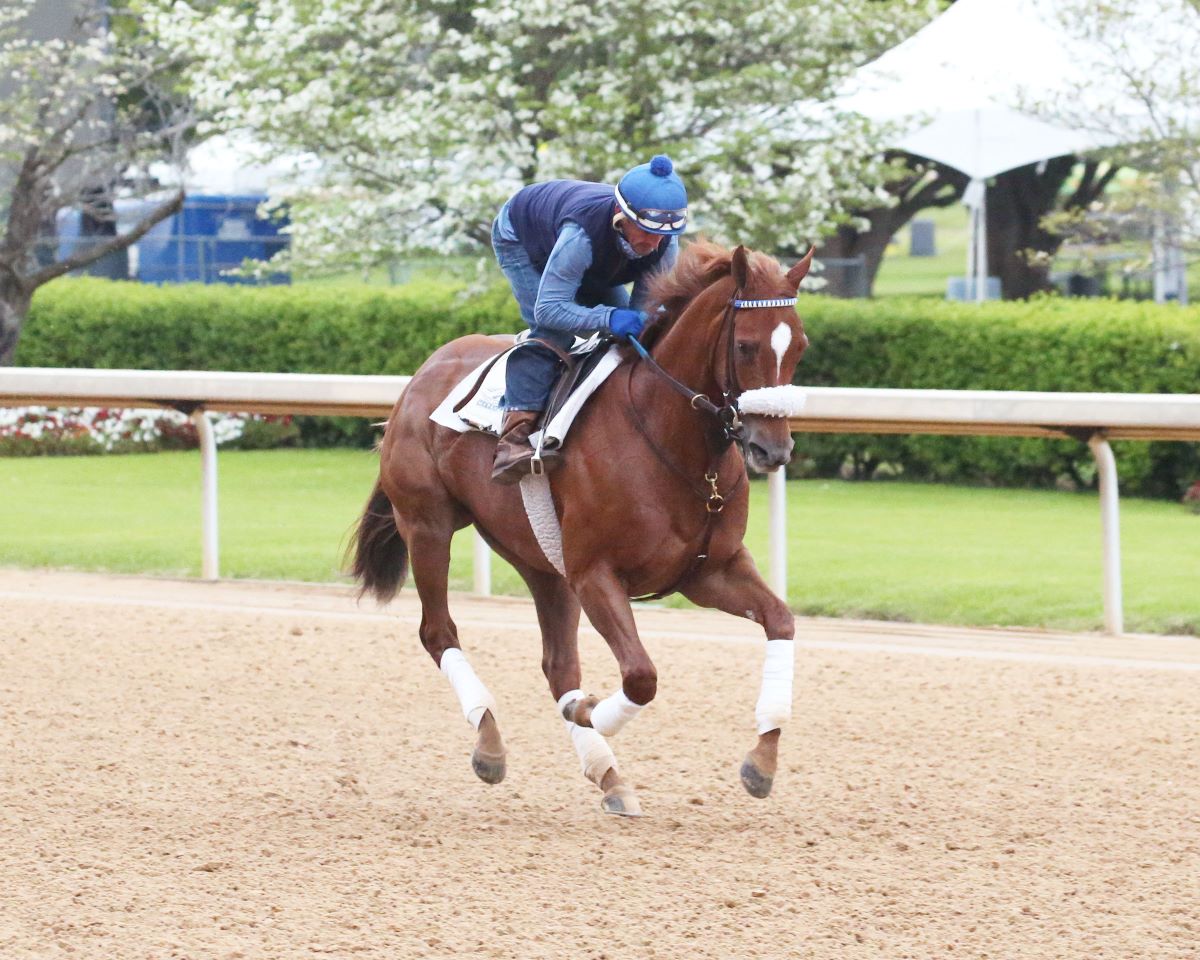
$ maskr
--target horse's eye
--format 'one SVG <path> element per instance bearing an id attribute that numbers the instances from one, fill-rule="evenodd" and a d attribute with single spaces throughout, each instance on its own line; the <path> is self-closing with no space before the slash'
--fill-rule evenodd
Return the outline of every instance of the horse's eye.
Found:
<path id="1" fill-rule="evenodd" d="M 756 356 L 759 350 L 759 346 L 756 342 L 750 341 L 739 341 L 737 344 L 737 350 L 740 357 L 744 359 L 751 359 Z"/>

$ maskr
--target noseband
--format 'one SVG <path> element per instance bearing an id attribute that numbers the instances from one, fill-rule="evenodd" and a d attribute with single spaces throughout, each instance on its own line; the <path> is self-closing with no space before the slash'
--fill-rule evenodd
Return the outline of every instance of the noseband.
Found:
<path id="1" fill-rule="evenodd" d="M 725 307 L 720 336 L 726 340 L 724 386 L 720 386 L 723 404 L 717 405 L 706 395 L 696 391 L 672 377 L 652 358 L 644 346 L 634 337 L 629 340 L 644 361 L 675 390 L 688 399 L 693 409 L 710 414 L 716 418 L 724 440 L 727 444 L 744 438 L 744 426 L 740 418 L 738 400 L 743 392 L 737 376 L 735 327 L 737 311 L 744 309 L 794 307 L 798 301 L 796 297 L 767 299 L 741 299 L 737 290 Z"/>

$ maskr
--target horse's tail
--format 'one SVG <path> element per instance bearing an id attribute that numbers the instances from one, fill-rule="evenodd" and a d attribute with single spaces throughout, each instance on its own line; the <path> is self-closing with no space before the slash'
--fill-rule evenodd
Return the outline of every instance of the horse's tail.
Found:
<path id="1" fill-rule="evenodd" d="M 408 549 L 395 524 L 390 501 L 377 480 L 364 511 L 354 531 L 350 544 L 354 556 L 351 572 L 360 585 L 359 599 L 370 593 L 380 605 L 389 602 L 403 585 L 408 573 Z"/>

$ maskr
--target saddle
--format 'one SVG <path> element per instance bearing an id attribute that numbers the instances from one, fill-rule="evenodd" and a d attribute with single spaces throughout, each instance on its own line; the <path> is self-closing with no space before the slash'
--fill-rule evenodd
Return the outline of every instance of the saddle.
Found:
<path id="1" fill-rule="evenodd" d="M 557 449 L 561 447 L 572 423 L 587 400 L 620 363 L 621 355 L 611 338 L 597 334 L 588 339 L 578 338 L 569 351 L 564 352 L 541 341 L 530 338 L 527 331 L 517 337 L 512 347 L 483 363 L 456 385 L 429 417 L 435 422 L 457 432 L 480 431 L 499 436 L 504 413 L 501 401 L 504 393 L 507 361 L 513 351 L 522 348 L 524 344 L 545 346 L 561 356 L 565 364 L 551 391 L 547 407 L 538 421 L 538 430 L 530 437 L 535 449 Z"/>
<path id="2" fill-rule="evenodd" d="M 548 404 L 530 441 L 537 451 L 560 448 L 572 423 L 591 395 L 621 363 L 622 354 L 610 338 L 596 335 L 586 340 L 578 339 L 568 352 L 564 369 L 552 389 Z M 529 339 L 528 331 L 517 337 L 513 346 L 481 364 L 456 385 L 430 415 L 432 421 L 460 433 L 479 430 L 499 437 L 504 414 L 501 402 L 505 390 L 507 357 Z M 546 558 L 559 573 L 565 576 L 561 529 L 547 474 L 523 476 L 519 485 L 522 501 L 532 530 Z"/>

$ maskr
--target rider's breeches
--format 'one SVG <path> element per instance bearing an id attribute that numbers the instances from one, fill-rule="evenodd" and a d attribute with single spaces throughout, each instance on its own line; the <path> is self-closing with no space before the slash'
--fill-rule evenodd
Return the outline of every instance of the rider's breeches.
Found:
<path id="1" fill-rule="evenodd" d="M 531 410 L 540 411 L 545 409 L 549 394 L 561 368 L 562 362 L 557 355 L 545 348 L 535 344 L 518 348 L 508 355 L 504 407 L 508 410 Z M 576 338 L 571 332 L 533 327 L 529 336 L 553 343 L 564 351 L 568 350 Z"/>
<path id="2" fill-rule="evenodd" d="M 499 266 L 509 282 L 523 321 L 530 327 L 534 327 L 534 312 L 541 281 L 541 273 L 535 268 L 523 246 L 518 242 L 505 239 L 503 235 L 504 225 L 502 221 L 505 211 L 492 224 L 492 245 Z"/>
<path id="3" fill-rule="evenodd" d="M 501 221 L 499 216 L 493 225 L 492 242 L 498 264 L 509 282 L 523 320 L 530 328 L 530 335 L 554 343 L 566 352 L 575 340 L 571 332 L 537 327 L 534 322 L 534 313 L 541 277 L 525 250 L 519 243 L 506 241 L 501 234 Z M 543 410 L 562 362 L 553 352 L 533 344 L 513 351 L 508 357 L 504 406 L 508 410 Z"/>

